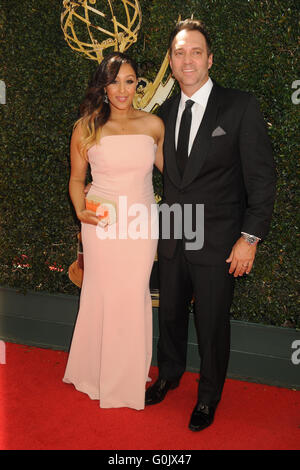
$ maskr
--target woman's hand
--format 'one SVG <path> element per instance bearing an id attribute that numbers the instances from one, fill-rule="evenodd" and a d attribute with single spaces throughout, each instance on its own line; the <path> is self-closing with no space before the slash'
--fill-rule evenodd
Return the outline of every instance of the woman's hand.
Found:
<path id="1" fill-rule="evenodd" d="M 95 225 L 98 225 L 99 221 L 99 218 L 94 214 L 96 213 L 90 210 L 85 209 L 77 213 L 77 216 L 80 221 L 84 223 Z"/>

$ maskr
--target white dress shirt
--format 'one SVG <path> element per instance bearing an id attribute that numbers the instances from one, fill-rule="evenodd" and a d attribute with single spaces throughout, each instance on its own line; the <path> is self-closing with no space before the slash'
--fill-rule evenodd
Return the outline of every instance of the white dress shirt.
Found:
<path id="1" fill-rule="evenodd" d="M 192 109 L 192 118 L 190 134 L 189 141 L 189 148 L 188 153 L 190 154 L 191 149 L 198 130 L 205 112 L 207 104 L 211 91 L 213 87 L 213 81 L 209 78 L 207 82 L 196 92 L 190 97 L 188 97 L 181 91 L 181 99 L 179 105 L 176 123 L 175 132 L 175 144 L 177 150 L 177 145 L 180 123 L 182 114 L 185 108 L 185 104 L 188 99 L 193 100 L 194 104 L 191 109 Z M 242 234 L 247 236 L 249 234 L 242 232 Z M 261 238 L 256 237 L 258 242 Z"/>
<path id="2" fill-rule="evenodd" d="M 175 144 L 177 149 L 178 136 L 180 124 L 182 114 L 185 108 L 185 104 L 187 100 L 192 100 L 195 102 L 191 109 L 192 109 L 192 118 L 190 134 L 189 143 L 189 155 L 195 138 L 203 117 L 206 107 L 213 85 L 211 78 L 209 78 L 207 82 L 196 92 L 190 97 L 188 97 L 181 91 L 181 99 L 179 105 L 176 124 L 175 131 Z"/>

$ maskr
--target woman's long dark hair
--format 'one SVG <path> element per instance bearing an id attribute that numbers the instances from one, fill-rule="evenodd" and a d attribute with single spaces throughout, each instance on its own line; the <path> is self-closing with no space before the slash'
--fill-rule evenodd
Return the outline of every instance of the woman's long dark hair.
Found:
<path id="1" fill-rule="evenodd" d="M 81 123 L 82 133 L 82 147 L 83 153 L 86 157 L 86 152 L 89 147 L 99 140 L 101 129 L 110 117 L 110 104 L 104 100 L 106 94 L 105 92 L 105 88 L 114 81 L 118 74 L 122 64 L 128 64 L 132 67 L 137 77 L 138 75 L 137 66 L 134 60 L 122 53 L 118 52 L 114 52 L 104 58 L 96 70 L 89 85 L 83 101 L 80 107 L 80 118 L 75 124 Z"/>

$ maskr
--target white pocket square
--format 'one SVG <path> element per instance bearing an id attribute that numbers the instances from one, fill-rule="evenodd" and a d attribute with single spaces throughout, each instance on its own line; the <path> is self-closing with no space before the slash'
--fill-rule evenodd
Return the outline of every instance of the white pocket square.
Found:
<path id="1" fill-rule="evenodd" d="M 219 126 L 213 131 L 212 136 L 213 137 L 219 136 L 226 135 L 226 132 Z"/>

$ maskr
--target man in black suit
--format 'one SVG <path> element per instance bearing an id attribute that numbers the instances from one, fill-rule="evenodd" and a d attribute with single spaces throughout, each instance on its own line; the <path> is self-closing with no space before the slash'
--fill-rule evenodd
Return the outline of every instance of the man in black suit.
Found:
<path id="1" fill-rule="evenodd" d="M 265 237 L 269 228 L 275 196 L 275 172 L 271 146 L 267 134 L 265 123 L 255 98 L 249 93 L 223 88 L 210 80 L 209 71 L 213 62 L 210 37 L 202 23 L 195 20 L 186 20 L 177 24 L 170 37 L 169 49 L 171 69 L 181 88 L 181 94 L 166 101 L 161 108 L 160 115 L 165 124 L 164 161 L 163 179 L 164 183 L 163 203 L 169 206 L 180 205 L 183 212 L 184 223 L 179 227 L 176 215 L 172 219 L 170 238 L 161 233 L 158 250 L 160 282 L 160 298 L 158 356 L 159 378 L 146 392 L 146 406 L 162 402 L 169 390 L 177 387 L 186 366 L 189 308 L 190 301 L 194 296 L 194 311 L 201 363 L 197 402 L 190 419 L 189 428 L 194 431 L 204 429 L 212 423 L 217 405 L 220 400 L 227 370 L 230 348 L 230 314 L 235 278 L 251 272 L 259 241 Z M 191 244 L 191 233 L 198 233 L 200 223 L 197 210 L 202 204 L 204 208 L 204 237 L 203 244 L 196 240 Z M 166 221 L 162 212 L 161 227 L 162 232 Z M 178 240 L 178 229 L 183 228 L 182 238 Z"/>

